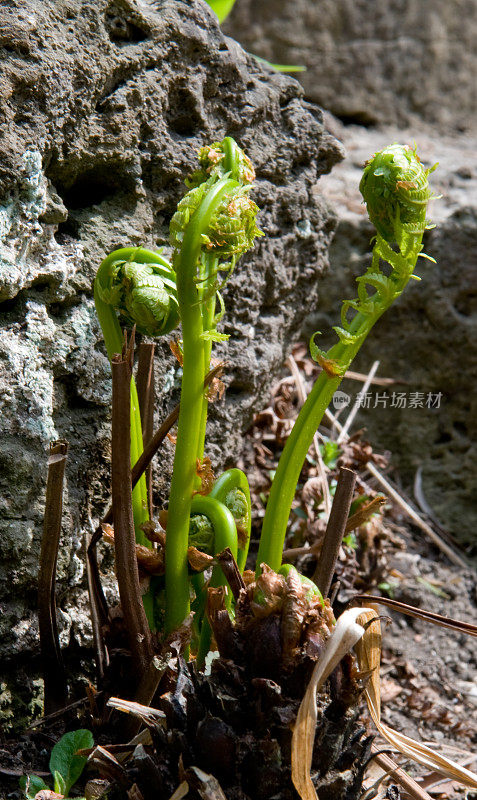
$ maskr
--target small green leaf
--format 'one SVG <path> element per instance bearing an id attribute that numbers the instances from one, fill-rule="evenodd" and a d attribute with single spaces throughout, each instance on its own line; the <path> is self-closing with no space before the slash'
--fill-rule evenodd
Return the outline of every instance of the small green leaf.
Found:
<path id="1" fill-rule="evenodd" d="M 451 600 L 451 596 L 443 590 L 420 576 L 415 579 L 429 591 L 439 597 L 447 600 Z"/>
<path id="2" fill-rule="evenodd" d="M 40 776 L 32 775 L 27 776 L 22 776 L 19 780 L 19 785 L 28 800 L 33 800 L 39 791 L 50 789 Z"/>
<path id="3" fill-rule="evenodd" d="M 200 339 L 207 342 L 218 342 L 227 341 L 230 335 L 219 332 L 216 330 L 208 330 L 210 331 L 205 331 L 200 335 Z"/>
<path id="4" fill-rule="evenodd" d="M 62 794 L 68 794 L 70 789 L 79 778 L 83 770 L 87 760 L 85 757 L 76 755 L 78 750 L 92 747 L 94 743 L 92 733 L 84 728 L 65 734 L 54 747 L 52 751 L 49 766 L 51 773 L 56 777 L 56 772 L 63 778 L 65 786 L 65 790 Z"/>
<path id="5" fill-rule="evenodd" d="M 316 331 L 311 337 L 309 345 L 311 358 L 315 361 L 319 362 L 319 359 L 325 358 L 327 357 L 327 353 L 318 347 L 315 341 L 315 337 L 321 335 L 321 331 Z"/>
<path id="6" fill-rule="evenodd" d="M 53 776 L 54 778 L 54 792 L 63 795 L 65 798 L 67 791 L 66 784 L 65 780 L 61 774 L 56 770 Z"/>
<path id="7" fill-rule="evenodd" d="M 352 550 L 355 550 L 357 547 L 357 542 L 355 534 L 351 532 L 343 538 L 343 544 Z"/>
<path id="8" fill-rule="evenodd" d="M 394 598 L 396 587 L 397 589 L 397 583 L 385 581 L 378 584 L 378 588 L 387 596 L 392 599 Z"/>
<path id="9" fill-rule="evenodd" d="M 334 470 L 338 458 L 341 453 L 341 449 L 337 443 L 332 441 L 327 441 L 320 445 L 320 452 L 321 452 L 324 464 Z"/>
<path id="10" fill-rule="evenodd" d="M 341 342 L 345 344 L 355 344 L 358 338 L 356 335 L 354 335 L 340 326 L 333 326 L 333 329 L 337 334 Z"/>

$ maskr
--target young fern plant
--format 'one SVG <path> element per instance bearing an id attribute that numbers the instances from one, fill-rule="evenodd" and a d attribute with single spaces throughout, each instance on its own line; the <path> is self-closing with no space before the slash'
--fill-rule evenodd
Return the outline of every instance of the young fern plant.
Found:
<path id="1" fill-rule="evenodd" d="M 94 284 L 94 297 L 97 315 L 101 326 L 109 360 L 117 353 L 122 353 L 123 337 L 117 314 L 128 324 L 135 325 L 138 332 L 148 336 L 164 335 L 174 329 L 179 323 L 178 305 L 175 282 L 175 275 L 170 265 L 159 253 L 138 247 L 117 249 L 100 264 Z M 141 527 L 149 518 L 145 478 L 143 474 L 133 490 L 133 512 L 137 544 L 150 546 L 150 542 L 145 536 Z M 143 438 L 137 391 L 134 379 L 132 379 L 130 392 L 131 406 L 130 418 L 131 440 L 131 464 L 134 465 L 143 451 Z"/>
<path id="2" fill-rule="evenodd" d="M 351 363 L 375 323 L 400 295 L 411 278 L 419 280 L 414 271 L 418 257 L 434 260 L 422 252 L 422 238 L 425 230 L 433 227 L 426 218 L 428 202 L 432 197 L 427 178 L 437 165 L 429 169 L 423 167 L 415 150 L 405 146 L 393 144 L 373 156 L 366 164 L 360 184 L 360 188 L 370 219 L 377 231 L 370 267 L 365 274 L 357 279 L 358 298 L 343 302 L 340 326 L 334 327 L 340 341 L 326 353 L 315 344 L 316 333 L 310 341 L 311 356 L 322 366 L 322 371 L 300 412 L 282 453 L 272 485 L 264 518 L 257 560 L 257 574 L 263 562 L 276 571 L 280 569 L 289 514 L 301 470 L 314 435 L 333 396 Z M 381 260 L 391 267 L 388 275 L 381 268 Z"/>
<path id="3" fill-rule="evenodd" d="M 216 326 L 224 311 L 220 293 L 224 273 L 229 276 L 238 258 L 252 247 L 255 237 L 261 234 L 256 225 L 257 205 L 248 197 L 255 173 L 250 161 L 229 136 L 222 141 L 201 149 L 199 157 L 200 168 L 189 179 L 190 190 L 180 202 L 171 222 L 170 230 L 182 333 L 183 370 L 179 419 L 168 512 L 166 543 L 166 630 L 171 631 L 182 623 L 189 610 L 189 585 L 187 555 L 192 498 L 198 488 L 197 467 L 203 457 L 208 397 L 204 391 L 204 377 L 209 370 L 212 342 L 228 338 L 217 332 Z M 216 311 L 217 297 L 220 310 Z"/>

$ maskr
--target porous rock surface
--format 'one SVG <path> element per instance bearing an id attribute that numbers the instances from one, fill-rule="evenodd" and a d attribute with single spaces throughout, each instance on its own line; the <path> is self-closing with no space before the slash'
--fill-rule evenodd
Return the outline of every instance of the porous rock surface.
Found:
<path id="1" fill-rule="evenodd" d="M 342 157 L 338 143 L 324 131 L 320 109 L 302 100 L 302 90 L 294 80 L 265 70 L 222 33 L 207 5 L 196 0 L 6 0 L 0 10 L 0 295 L 1 477 L 0 657 L 37 652 L 35 613 L 39 544 L 41 534 L 48 441 L 63 437 L 70 443 L 62 543 L 58 566 L 61 639 L 64 645 L 72 634 L 83 643 L 88 639 L 88 619 L 70 598 L 84 575 L 83 538 L 88 510 L 97 519 L 108 493 L 110 373 L 94 311 L 91 286 L 99 262 L 111 249 L 129 244 L 153 247 L 167 243 L 168 224 L 201 144 L 232 135 L 246 150 L 258 170 L 253 197 L 262 209 L 259 224 L 266 234 L 232 277 L 225 294 L 228 316 L 228 398 L 215 408 L 209 447 L 215 466 L 231 463 L 240 450 L 241 434 L 266 393 L 287 346 L 297 335 L 302 318 L 316 304 L 318 284 L 334 224 L 332 213 L 316 191 L 316 180 Z M 157 358 L 158 420 L 177 395 L 177 367 L 163 341 Z M 157 489 L 166 485 L 171 447 L 156 474 Z"/>
<path id="2" fill-rule="evenodd" d="M 474 388 L 477 384 L 477 165 L 475 136 L 462 135 L 457 138 L 426 131 L 387 129 L 369 130 L 356 126 L 343 127 L 335 120 L 326 118 L 330 127 L 346 146 L 345 160 L 323 180 L 321 190 L 337 210 L 339 222 L 330 252 L 330 271 L 321 283 L 319 308 L 306 323 L 307 334 L 316 329 L 327 331 L 336 321 L 341 299 L 356 297 L 355 279 L 369 263 L 373 233 L 358 188 L 363 162 L 374 152 L 394 141 L 418 145 L 416 149 L 428 167 L 438 161 L 439 165 L 429 179 L 434 193 L 442 196 L 430 204 L 429 215 L 436 227 L 425 235 L 423 250 L 437 261 L 436 265 L 420 258 L 416 271 L 423 280 L 410 282 L 403 294 L 378 323 L 364 345 L 353 368 L 367 372 L 375 360 L 380 360 L 378 375 L 403 381 L 392 387 L 371 386 L 370 407 L 360 409 L 354 427 L 367 426 L 367 436 L 376 448 L 388 449 L 410 495 L 416 473 L 420 467 L 424 497 L 440 523 L 466 545 L 476 546 L 477 511 L 474 497 L 477 478 L 477 399 Z M 341 387 L 354 401 L 361 385 L 346 380 Z M 429 394 L 439 398 L 437 407 L 427 407 Z M 405 394 L 405 407 L 399 406 L 398 393 Z"/>
<path id="3" fill-rule="evenodd" d="M 476 83 L 477 57 L 475 45 L 477 34 L 477 0 L 434 0 L 430 3 L 419 0 L 388 0 L 384 3 L 360 0 L 239 0 L 224 28 L 251 52 L 272 62 L 306 66 L 306 71 L 299 76 L 308 97 L 344 120 L 366 125 L 396 123 L 400 125 L 427 122 L 458 130 L 469 129 L 477 120 Z"/>

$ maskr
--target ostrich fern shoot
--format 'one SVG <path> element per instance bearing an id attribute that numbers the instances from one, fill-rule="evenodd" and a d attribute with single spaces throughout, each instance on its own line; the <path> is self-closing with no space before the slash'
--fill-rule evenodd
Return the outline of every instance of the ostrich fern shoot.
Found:
<path id="1" fill-rule="evenodd" d="M 340 326 L 334 328 L 340 340 L 326 353 L 315 343 L 316 333 L 310 341 L 311 356 L 322 366 L 322 371 L 298 416 L 280 459 L 271 489 L 263 524 L 256 569 L 264 562 L 277 571 L 280 567 L 288 519 L 299 476 L 309 448 L 327 407 L 350 365 L 375 323 L 400 295 L 411 278 L 418 279 L 414 272 L 418 257 L 434 260 L 422 252 L 422 239 L 425 230 L 433 227 L 426 218 L 427 204 L 432 197 L 427 178 L 437 165 L 429 169 L 423 167 L 415 150 L 405 146 L 394 144 L 375 154 L 366 164 L 360 186 L 369 216 L 377 231 L 370 269 L 357 279 L 357 298 L 343 301 Z M 386 275 L 379 267 L 382 260 L 391 266 L 390 274 Z M 350 311 L 355 314 L 349 319 Z"/>

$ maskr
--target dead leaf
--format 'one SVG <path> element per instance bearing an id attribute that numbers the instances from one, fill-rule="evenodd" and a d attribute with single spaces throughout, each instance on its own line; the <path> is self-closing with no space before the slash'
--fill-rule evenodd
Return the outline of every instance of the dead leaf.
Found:
<path id="1" fill-rule="evenodd" d="M 477 775 L 464 767 L 438 753 L 427 746 L 389 727 L 381 722 L 381 696 L 379 671 L 382 645 L 380 620 L 376 611 L 369 609 L 357 618 L 359 623 L 364 626 L 370 622 L 362 639 L 356 644 L 355 649 L 357 654 L 360 670 L 366 672 L 373 671 L 365 690 L 365 694 L 369 711 L 375 725 L 382 736 L 402 754 L 426 767 L 437 771 L 447 777 L 473 789 L 477 788 Z"/>
<path id="2" fill-rule="evenodd" d="M 196 790 L 203 800 L 227 800 L 217 779 L 212 775 L 204 772 L 197 767 L 191 766 L 185 773 L 186 779 L 191 788 Z"/>
<path id="3" fill-rule="evenodd" d="M 187 557 L 191 568 L 197 572 L 201 572 L 211 566 L 214 562 L 214 558 L 211 556 L 201 551 L 197 548 L 193 546 L 189 546 L 187 553 Z"/>
<path id="4" fill-rule="evenodd" d="M 176 340 L 169 343 L 170 350 L 177 360 L 180 366 L 183 367 L 183 353 L 180 341 Z"/>
<path id="5" fill-rule="evenodd" d="M 204 495 L 210 494 L 215 481 L 215 477 L 213 472 L 210 458 L 206 456 L 202 459 L 197 459 L 196 468 L 196 473 L 201 481 L 201 487 L 198 493 Z"/>
<path id="6" fill-rule="evenodd" d="M 38 792 L 35 796 L 35 800 L 63 800 L 64 796 L 53 791 L 49 789 L 45 789 L 47 790 L 42 790 Z"/>
<path id="7" fill-rule="evenodd" d="M 140 790 L 136 783 L 134 783 L 131 788 L 127 791 L 128 800 L 144 800 L 143 795 Z"/>
<path id="8" fill-rule="evenodd" d="M 178 787 L 168 800 L 182 800 L 187 795 L 189 791 L 189 784 L 185 780 L 180 783 Z"/>
<path id="9" fill-rule="evenodd" d="M 165 550 L 154 550 L 144 545 L 136 544 L 136 555 L 138 563 L 138 567 L 148 574 L 155 575 L 159 575 L 164 574 L 165 568 Z"/>
<path id="10" fill-rule="evenodd" d="M 154 522 L 154 521 L 150 520 L 145 522 L 140 525 L 140 529 L 144 532 L 147 538 L 151 542 L 156 543 L 163 547 L 165 546 L 165 531 L 160 527 Z"/>
<path id="11" fill-rule="evenodd" d="M 318 800 L 316 792 L 311 779 L 311 770 L 317 715 L 317 707 L 316 702 L 317 692 L 341 660 L 350 650 L 364 633 L 363 628 L 356 622 L 356 618 L 361 616 L 356 609 L 349 609 L 340 616 L 329 638 L 319 659 L 316 664 L 310 681 L 300 706 L 292 737 L 292 780 L 301 800 Z"/>

